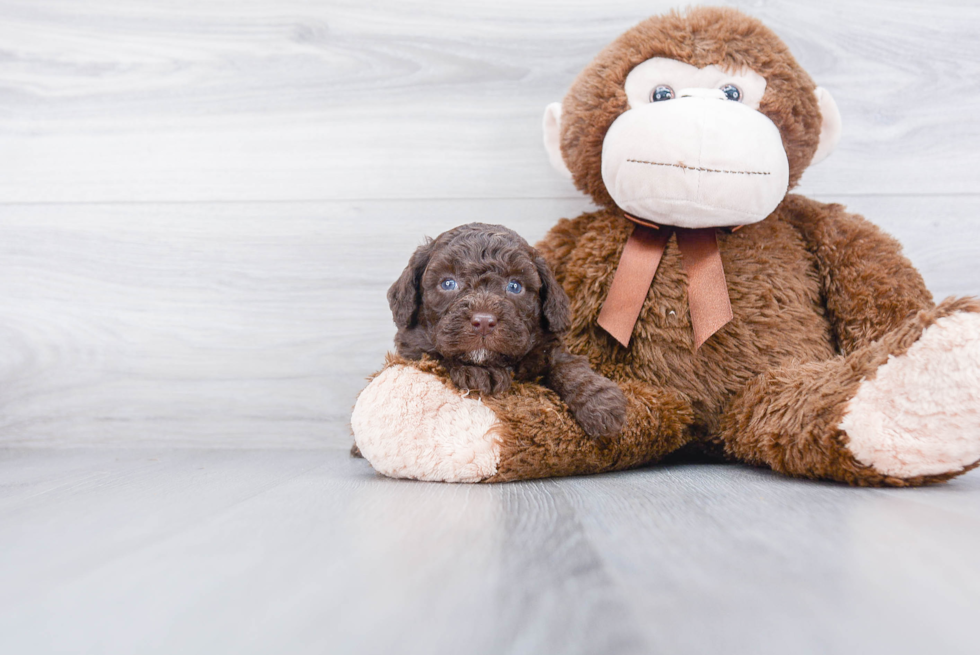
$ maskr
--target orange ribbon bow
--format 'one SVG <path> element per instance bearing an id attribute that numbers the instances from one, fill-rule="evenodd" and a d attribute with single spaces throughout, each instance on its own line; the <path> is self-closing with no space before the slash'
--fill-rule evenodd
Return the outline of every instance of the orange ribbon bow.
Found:
<path id="1" fill-rule="evenodd" d="M 671 235 L 675 232 L 683 266 L 688 276 L 688 299 L 696 349 L 733 318 L 726 280 L 716 237 L 716 228 L 702 228 L 692 229 L 658 225 L 625 213 L 626 218 L 635 224 L 634 230 L 626 243 L 605 302 L 598 317 L 598 324 L 624 346 L 628 347 L 634 327 Z"/>

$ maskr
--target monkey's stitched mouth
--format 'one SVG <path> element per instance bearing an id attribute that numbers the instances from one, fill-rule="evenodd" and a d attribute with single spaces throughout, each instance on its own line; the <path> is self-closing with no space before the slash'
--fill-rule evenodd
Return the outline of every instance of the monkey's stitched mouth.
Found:
<path id="1" fill-rule="evenodd" d="M 693 171 L 745 175 L 762 175 L 767 176 L 772 174 L 770 172 L 742 171 L 715 169 L 688 166 L 683 164 L 675 164 L 655 162 L 633 159 L 627 159 L 627 163 L 633 163 L 650 165 L 654 166 L 673 167 Z"/>

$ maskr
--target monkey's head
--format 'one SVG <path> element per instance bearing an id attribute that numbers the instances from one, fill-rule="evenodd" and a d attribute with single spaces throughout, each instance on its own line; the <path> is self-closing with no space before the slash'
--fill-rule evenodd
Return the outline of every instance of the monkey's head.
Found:
<path id="1" fill-rule="evenodd" d="M 692 228 L 742 225 L 764 220 L 798 182 L 805 168 L 829 155 L 840 135 L 840 115 L 830 94 L 818 87 L 797 63 L 781 40 L 760 22 L 734 9 L 694 8 L 683 14 L 675 12 L 646 20 L 616 39 L 579 75 L 562 103 L 551 104 L 544 115 L 545 141 L 551 161 L 601 206 L 617 207 L 634 216 L 667 225 Z"/>

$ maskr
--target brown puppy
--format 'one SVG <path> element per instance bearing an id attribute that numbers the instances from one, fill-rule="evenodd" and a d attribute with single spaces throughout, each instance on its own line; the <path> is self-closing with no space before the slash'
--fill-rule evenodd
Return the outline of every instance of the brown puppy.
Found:
<path id="1" fill-rule="evenodd" d="M 442 361 L 456 387 L 494 396 L 509 389 L 514 378 L 520 381 L 540 380 L 559 394 L 588 435 L 595 437 L 616 435 L 625 421 L 626 399 L 616 384 L 592 371 L 586 358 L 569 354 L 559 338 L 569 327 L 569 299 L 543 258 L 519 235 L 503 226 L 472 223 L 452 229 L 418 248 L 400 278 L 389 288 L 388 299 L 398 331 L 394 342 L 401 357 L 418 360 L 425 354 Z"/>

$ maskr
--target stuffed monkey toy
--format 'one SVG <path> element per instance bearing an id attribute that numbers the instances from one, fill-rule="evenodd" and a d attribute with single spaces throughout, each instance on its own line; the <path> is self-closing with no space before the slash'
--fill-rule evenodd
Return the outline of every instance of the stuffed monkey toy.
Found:
<path id="1" fill-rule="evenodd" d="M 753 18 L 731 9 L 698 8 L 647 19 L 615 40 L 577 77 L 563 102 L 547 108 L 544 123 L 548 156 L 601 209 L 558 222 L 537 246 L 571 300 L 572 323 L 563 339 L 571 352 L 587 356 L 593 368 L 618 384 L 628 401 L 626 424 L 618 436 L 594 440 L 585 434 L 553 391 L 532 382 L 516 383 L 504 396 L 480 398 L 458 392 L 436 360 L 407 361 L 392 355 L 357 399 L 351 421 L 357 448 L 376 470 L 387 476 L 437 481 L 490 482 L 596 473 L 648 465 L 685 446 L 794 476 L 864 485 L 910 486 L 945 481 L 980 464 L 980 301 L 950 298 L 937 305 L 896 241 L 844 207 L 789 194 L 807 167 L 829 155 L 839 137 L 841 120 L 831 95 L 815 84 L 773 32 Z"/>

